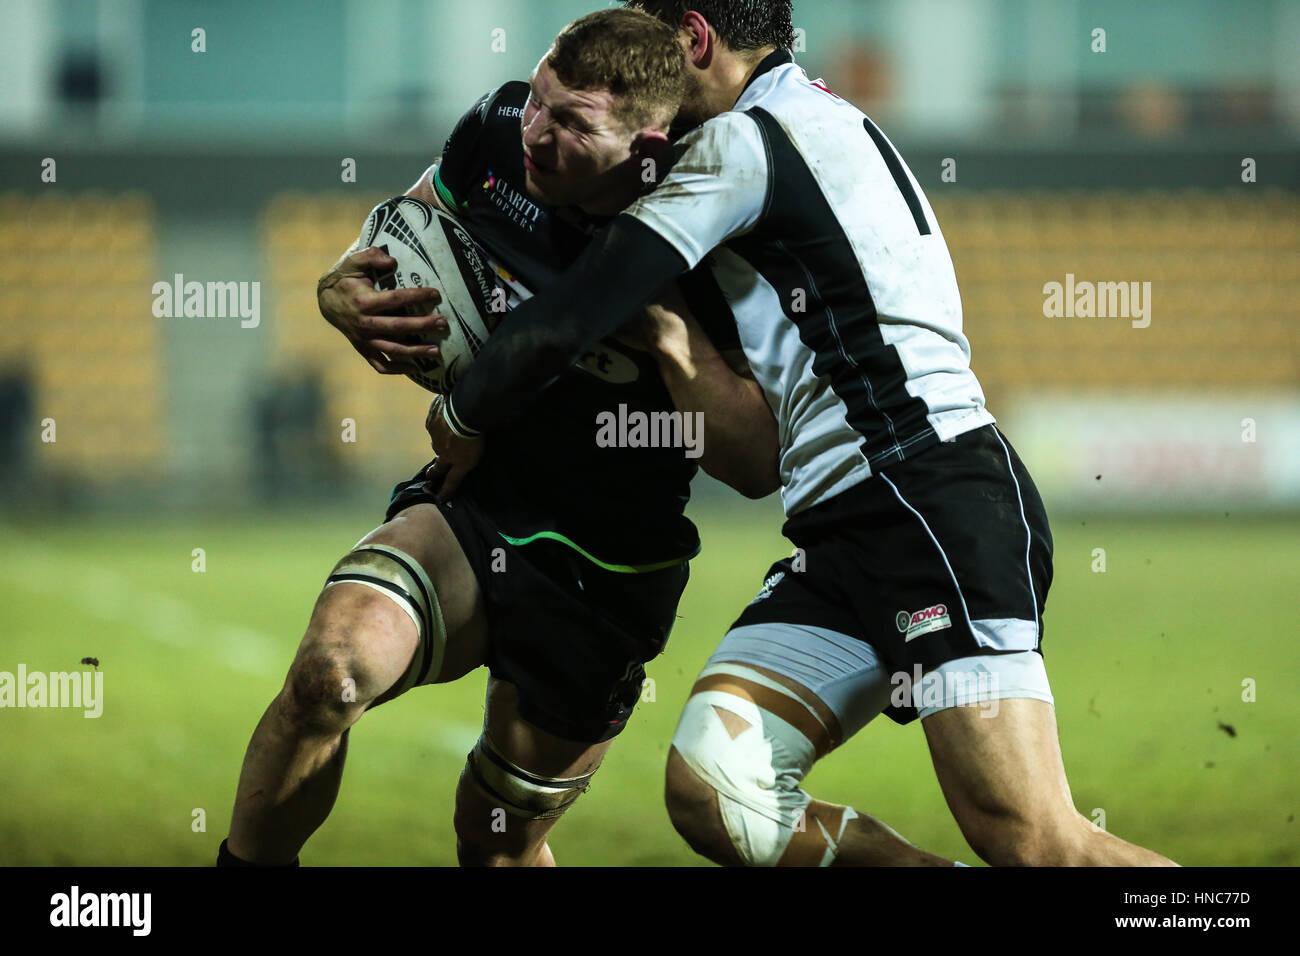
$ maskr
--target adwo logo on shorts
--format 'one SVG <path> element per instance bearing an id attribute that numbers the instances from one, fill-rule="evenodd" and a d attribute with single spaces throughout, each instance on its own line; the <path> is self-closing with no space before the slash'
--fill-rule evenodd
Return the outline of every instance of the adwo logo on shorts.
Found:
<path id="1" fill-rule="evenodd" d="M 915 612 L 899 611 L 896 617 L 896 625 L 899 631 L 905 635 L 904 640 L 908 642 L 927 633 L 951 627 L 951 619 L 945 604 L 940 603 Z"/>

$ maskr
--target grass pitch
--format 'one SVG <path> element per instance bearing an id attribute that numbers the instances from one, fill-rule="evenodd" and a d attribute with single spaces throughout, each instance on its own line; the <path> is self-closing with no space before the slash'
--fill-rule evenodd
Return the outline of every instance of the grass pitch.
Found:
<path id="1" fill-rule="evenodd" d="M 336 560 L 374 523 L 372 514 L 328 515 L 7 524 L 0 532 L 0 671 L 71 671 L 92 655 L 103 674 L 103 716 L 93 720 L 72 709 L 0 709 L 0 865 L 210 865 L 225 831 L 247 737 L 281 683 L 322 581 Z M 1066 764 L 1077 808 L 1117 834 L 1191 865 L 1300 863 L 1296 825 L 1300 664 L 1291 605 L 1300 588 L 1300 519 L 1101 520 L 1056 518 L 1056 575 L 1048 604 L 1045 645 Z M 586 795 L 555 829 L 551 842 L 560 865 L 700 865 L 670 826 L 661 799 L 665 751 L 693 677 L 736 613 L 756 593 L 768 563 L 789 552 L 770 500 L 747 509 L 696 510 L 704 540 L 668 651 L 648 667 L 655 698 L 641 705 Z M 451 818 L 455 781 L 482 719 L 482 670 L 454 685 L 420 689 L 365 716 L 352 732 L 347 768 L 336 809 L 301 854 L 305 865 L 455 863 Z M 939 793 L 919 723 L 902 729 L 881 717 L 812 772 L 806 787 L 821 799 L 853 804 L 934 852 L 975 863 Z M 1092 571 L 1097 547 L 1106 549 L 1106 572 Z"/>

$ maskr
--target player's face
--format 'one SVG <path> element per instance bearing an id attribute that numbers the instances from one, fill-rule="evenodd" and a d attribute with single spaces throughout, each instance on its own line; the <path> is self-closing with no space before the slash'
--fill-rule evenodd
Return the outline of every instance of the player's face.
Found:
<path id="1" fill-rule="evenodd" d="M 626 206 L 636 197 L 638 180 L 630 166 L 636 134 L 614 115 L 615 97 L 607 90 L 573 90 L 564 85 L 543 58 L 530 79 L 531 93 L 522 118 L 522 130 L 527 189 L 534 199 L 552 206 L 577 206 L 592 214 L 614 214 Z"/>

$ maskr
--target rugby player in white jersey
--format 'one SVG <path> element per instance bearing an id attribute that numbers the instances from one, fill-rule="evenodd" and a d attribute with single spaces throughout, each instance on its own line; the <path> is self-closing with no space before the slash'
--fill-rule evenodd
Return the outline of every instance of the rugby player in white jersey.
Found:
<path id="1" fill-rule="evenodd" d="M 674 824 L 694 849 L 717 862 L 749 865 L 942 864 L 863 812 L 815 800 L 798 786 L 812 764 L 883 711 L 901 724 L 919 717 L 948 806 L 975 853 L 992 865 L 1168 865 L 1166 858 L 1098 829 L 1075 809 L 1066 780 L 1041 647 L 1043 607 L 1051 578 L 1051 536 L 1041 501 L 1023 464 L 996 427 L 970 365 L 955 274 L 933 211 L 897 151 L 872 121 L 793 64 L 790 0 L 628 0 L 677 28 L 688 62 L 688 92 L 680 117 L 703 124 L 680 141 L 667 177 L 598 236 L 564 279 L 515 313 L 453 390 L 433 430 L 450 486 L 474 466 L 490 436 L 590 342 L 625 320 L 666 281 L 707 262 L 737 319 L 742 344 L 779 424 L 786 534 L 797 547 L 794 557 L 777 562 L 704 669 L 683 712 L 667 762 L 667 802 Z M 545 90 L 558 82 L 543 69 L 534 84 Z"/>
<path id="2" fill-rule="evenodd" d="M 240 776 L 229 837 L 219 850 L 220 865 L 286 865 L 330 813 L 339 788 L 350 728 L 369 709 L 421 685 L 452 681 L 485 663 L 490 670 L 484 727 L 457 785 L 454 825 L 462 864 L 553 865 L 547 834 L 589 782 L 640 697 L 644 664 L 663 649 L 699 538 L 683 512 L 697 464 L 754 497 L 776 490 L 776 432 L 773 418 L 740 353 L 733 372 L 716 347 L 738 346 L 729 317 L 712 329 L 707 308 L 699 320 L 628 332 L 652 353 L 602 341 L 502 438 L 474 481 L 447 497 L 422 473 L 397 486 L 382 523 L 338 563 L 321 594 L 286 680 L 252 735 Z M 579 20 L 562 32 L 545 59 L 582 89 L 537 111 L 528 83 L 509 82 L 478 100 L 449 136 L 442 157 L 409 194 L 449 210 L 488 253 L 528 289 L 542 290 L 576 257 L 598 225 L 644 192 L 641 160 L 668 145 L 666 131 L 680 103 L 684 62 L 671 30 L 645 14 L 616 8 Z M 384 315 L 433 300 L 428 290 L 377 291 L 372 278 L 395 264 L 374 247 L 347 255 L 321 282 L 320 308 L 378 371 L 401 371 L 426 351 L 400 342 L 403 336 L 441 320 Z M 621 406 L 668 416 L 675 406 L 704 413 L 705 431 L 698 461 L 680 447 L 599 449 L 593 441 L 598 413 Z M 547 171 L 544 189 L 531 180 L 525 150 Z"/>

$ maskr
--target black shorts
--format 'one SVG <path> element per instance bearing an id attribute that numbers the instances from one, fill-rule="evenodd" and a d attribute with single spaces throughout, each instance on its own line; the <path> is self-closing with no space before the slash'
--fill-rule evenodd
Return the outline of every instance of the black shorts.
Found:
<path id="1" fill-rule="evenodd" d="M 518 690 L 520 715 L 528 722 L 558 737 L 583 742 L 601 742 L 621 733 L 639 698 L 645 678 L 644 664 L 662 652 L 676 618 L 677 605 L 690 573 L 687 561 L 651 572 L 625 573 L 605 570 L 559 542 L 543 538 L 518 547 L 506 542 L 492 518 L 471 497 L 463 495 L 438 506 L 460 544 L 483 593 L 488 627 L 487 664 L 493 677 L 512 683 Z M 416 504 L 436 504 L 434 490 L 423 480 L 423 472 L 395 487 L 386 519 Z"/>
<path id="2" fill-rule="evenodd" d="M 998 430 L 990 424 L 934 446 L 787 520 L 783 532 L 797 546 L 795 554 L 770 567 L 763 588 L 732 626 L 783 623 L 826 627 L 869 643 L 893 673 L 924 674 L 945 662 L 971 656 L 1034 650 L 1041 654 L 1042 614 L 1052 575 L 1052 541 L 1043 503 L 1021 460 Z M 912 708 L 892 708 L 886 712 L 900 724 L 916 718 Z"/>

